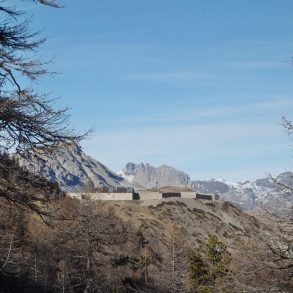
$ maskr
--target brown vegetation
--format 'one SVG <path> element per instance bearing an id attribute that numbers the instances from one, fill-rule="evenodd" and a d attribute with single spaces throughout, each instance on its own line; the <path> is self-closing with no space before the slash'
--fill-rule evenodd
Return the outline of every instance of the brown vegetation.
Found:
<path id="1" fill-rule="evenodd" d="M 230 205 L 214 202 L 212 208 L 208 202 L 185 199 L 150 201 L 153 206 L 140 205 L 136 202 L 119 202 L 119 204 L 86 200 L 80 201 L 65 197 L 51 201 L 51 215 L 46 224 L 38 216 L 16 208 L 2 199 L 0 209 L 0 289 L 11 292 L 199 292 L 196 288 L 198 280 L 191 281 L 189 272 L 191 256 L 190 251 L 195 251 L 206 265 L 199 269 L 206 271 L 205 284 L 207 292 L 268 292 L 272 289 L 288 293 L 292 288 L 289 267 L 280 270 L 272 267 L 271 250 L 264 241 L 267 235 L 276 235 L 275 230 L 271 229 L 264 218 L 260 221 Z M 221 249 L 220 261 L 213 261 L 213 254 L 218 252 L 212 249 L 218 245 Z M 207 234 L 215 235 L 207 242 Z"/>
<path id="2" fill-rule="evenodd" d="M 33 174 L 24 168 L 20 167 L 17 160 L 5 153 L 0 155 L 0 197 L 9 204 L 24 210 L 33 212 L 44 218 L 47 215 L 49 215 L 49 208 L 50 200 L 57 197 L 64 196 L 64 194 L 60 189 L 57 183 L 50 182 L 44 178 Z"/>

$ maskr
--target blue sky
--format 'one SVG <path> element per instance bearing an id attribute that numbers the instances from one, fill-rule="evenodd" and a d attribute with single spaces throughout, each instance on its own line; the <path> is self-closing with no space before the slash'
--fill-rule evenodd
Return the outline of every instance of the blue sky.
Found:
<path id="1" fill-rule="evenodd" d="M 150 163 L 154 165 L 167 164 L 187 172 L 192 179 L 221 178 L 240 180 L 262 177 L 270 172 L 274 174 L 292 169 L 292 144 L 280 125 L 283 114 L 293 120 L 293 67 L 290 63 L 293 52 L 293 0 L 180 0 L 126 0 L 122 1 L 104 0 L 63 1 L 64 9 L 48 9 L 27 1 L 14 0 L 22 5 L 29 15 L 34 14 L 33 25 L 36 29 L 44 28 L 48 39 L 41 52 L 43 56 L 55 58 L 49 69 L 63 73 L 39 82 L 39 87 L 61 97 L 57 106 L 69 106 L 73 126 L 80 131 L 93 127 L 95 131 L 89 139 L 82 144 L 86 152 L 115 171 L 119 171 L 128 161 Z"/>

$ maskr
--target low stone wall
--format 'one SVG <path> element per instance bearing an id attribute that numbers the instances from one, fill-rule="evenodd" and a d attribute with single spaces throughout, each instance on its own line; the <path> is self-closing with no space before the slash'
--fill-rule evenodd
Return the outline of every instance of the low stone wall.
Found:
<path id="1" fill-rule="evenodd" d="M 69 196 L 74 198 L 81 199 L 87 199 L 111 201 L 111 200 L 115 201 L 124 200 L 128 201 L 129 200 L 139 200 L 158 199 L 162 199 L 163 197 L 161 192 L 149 191 L 138 191 L 140 192 L 136 193 L 135 192 L 136 198 L 133 193 L 68 193 Z M 193 192 L 181 192 L 181 196 L 178 197 L 189 199 L 188 198 L 202 199 L 207 200 L 219 200 L 219 196 L 217 193 L 216 195 L 210 194 L 204 194 Z"/>
<path id="2" fill-rule="evenodd" d="M 132 193 L 68 193 L 69 196 L 73 198 L 82 199 L 103 200 L 133 200 L 133 196 Z"/>
<path id="3" fill-rule="evenodd" d="M 162 199 L 162 193 L 158 192 L 148 191 L 139 191 L 140 200 L 153 199 Z"/>
<path id="4" fill-rule="evenodd" d="M 181 198 L 196 198 L 196 192 L 181 192 Z"/>
<path id="5" fill-rule="evenodd" d="M 90 193 L 92 194 L 87 194 L 91 199 L 96 200 L 103 200 L 107 201 L 116 200 L 133 200 L 133 196 L 132 193 Z"/>

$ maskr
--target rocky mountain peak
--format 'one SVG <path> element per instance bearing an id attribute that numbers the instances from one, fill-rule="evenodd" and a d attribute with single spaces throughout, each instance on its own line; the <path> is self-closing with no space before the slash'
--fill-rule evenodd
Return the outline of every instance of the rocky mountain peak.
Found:
<path id="1" fill-rule="evenodd" d="M 133 164 L 135 163 L 127 163 L 123 170 L 119 174 L 125 179 L 133 184 L 139 185 L 149 189 L 154 188 L 158 188 L 168 186 L 181 187 L 185 188 L 187 187 L 191 188 L 191 181 L 189 176 L 185 173 L 167 165 L 162 165 L 158 167 L 155 167 L 147 163 Z"/>
<path id="2" fill-rule="evenodd" d="M 124 173 L 128 175 L 134 175 L 135 173 L 135 169 L 136 165 L 134 163 L 128 162 L 125 167 L 124 169 Z"/>
<path id="3" fill-rule="evenodd" d="M 46 155 L 38 154 L 37 157 L 32 154 L 29 159 L 20 158 L 20 164 L 24 166 L 33 172 L 38 174 L 54 182 L 58 182 L 62 189 L 66 191 L 75 192 L 87 190 L 103 186 L 111 187 L 128 186 L 132 185 L 126 181 L 121 177 L 96 160 L 85 154 L 80 146 L 76 145 L 73 145 L 67 148 L 63 148 L 60 145 L 60 149 L 55 155 Z"/>

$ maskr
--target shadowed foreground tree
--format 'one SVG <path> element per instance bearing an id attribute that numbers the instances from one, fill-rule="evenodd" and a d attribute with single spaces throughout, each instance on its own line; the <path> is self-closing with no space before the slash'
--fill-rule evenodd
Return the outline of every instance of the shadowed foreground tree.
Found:
<path id="1" fill-rule="evenodd" d="M 78 135 L 69 127 L 67 109 L 54 109 L 54 101 L 46 93 L 42 93 L 36 86 L 36 81 L 49 74 L 45 67 L 48 62 L 41 60 L 37 55 L 39 47 L 45 42 L 45 38 L 41 37 L 38 32 L 32 32 L 30 26 L 31 22 L 26 17 L 25 13 L 15 7 L 9 6 L 9 1 L 4 0 L 0 2 L 0 14 L 1 18 L 0 25 L 0 152 L 14 152 L 23 157 L 36 156 L 43 153 L 53 153 L 59 149 L 61 144 L 64 147 L 77 143 L 86 136 L 86 134 Z M 23 207 L 40 213 L 40 209 L 35 201 L 40 200 L 35 194 L 44 194 L 42 182 L 29 174 L 20 181 L 17 175 L 13 181 L 11 175 L 7 174 L 1 179 L 0 197 L 4 198 L 14 205 Z M 42 5 L 47 5 L 56 8 L 60 7 L 58 1 L 52 0 L 26 0 Z M 7 167 L 9 158 L 5 157 L 5 162 L 0 163 L 1 175 L 5 174 L 5 168 Z"/>
<path id="2" fill-rule="evenodd" d="M 135 273 L 130 264 L 125 267 L 125 272 L 121 271 L 118 264 L 121 254 L 133 255 L 137 241 L 131 241 L 137 239 L 129 236 L 134 234 L 134 228 L 126 221 L 119 218 L 110 207 L 101 202 L 78 201 L 68 197 L 52 204 L 58 205 L 59 211 L 64 217 L 62 221 L 57 214 L 49 218 L 51 225 L 45 225 L 43 221 L 31 214 L 21 210 L 0 201 L 0 291 L 7 292 L 112 292 L 138 292 L 125 289 L 124 280 Z M 155 290 L 149 292 L 159 292 Z"/>
<path id="3" fill-rule="evenodd" d="M 8 203 L 17 207 L 23 210 L 27 210 L 32 211 L 38 214 L 42 217 L 48 215 L 48 210 L 44 209 L 49 202 L 49 198 L 60 197 L 64 194 L 59 188 L 58 184 L 51 182 L 20 167 L 15 159 L 9 158 L 8 154 L 0 154 L 0 194 Z"/>
<path id="4" fill-rule="evenodd" d="M 114 270 L 105 256 L 111 254 L 111 248 L 113 247 L 125 244 L 128 240 L 128 235 L 129 225 L 122 221 L 101 202 L 87 200 L 81 203 L 78 215 L 78 220 L 73 223 L 60 233 L 58 240 L 62 243 L 70 244 L 70 248 L 67 254 L 61 255 L 59 276 L 61 281 L 59 285 L 61 289 L 65 288 L 63 279 L 68 280 L 67 291 L 73 288 L 79 292 L 108 292 L 111 290 L 107 281 L 107 274 L 111 275 Z M 112 278 L 113 286 L 115 285 L 113 276 Z"/>

